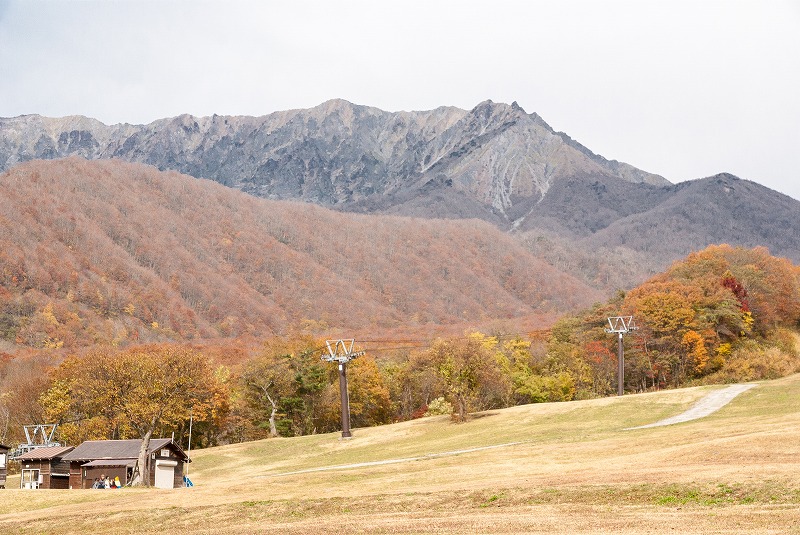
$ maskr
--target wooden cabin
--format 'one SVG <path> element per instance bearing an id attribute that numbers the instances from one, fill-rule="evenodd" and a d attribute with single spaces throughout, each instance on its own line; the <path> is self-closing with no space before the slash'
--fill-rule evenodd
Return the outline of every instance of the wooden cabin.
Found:
<path id="1" fill-rule="evenodd" d="M 0 444 L 0 488 L 5 488 L 6 483 L 7 471 L 7 467 L 10 447 Z"/>
<path id="2" fill-rule="evenodd" d="M 105 475 L 113 479 L 118 478 L 123 486 L 130 485 L 142 442 L 139 438 L 129 440 L 104 440 L 86 441 L 65 456 L 64 460 L 70 462 L 69 481 L 69 489 L 86 489 L 91 488 L 95 480 Z M 170 439 L 150 439 L 148 452 L 149 462 L 148 480 L 150 485 L 159 488 L 176 488 L 183 487 L 184 464 L 190 461 L 182 449 Z"/>
<path id="3" fill-rule="evenodd" d="M 69 479 L 70 465 L 68 461 L 64 461 L 63 457 L 74 449 L 72 446 L 59 446 L 55 447 L 42 447 L 33 449 L 17 457 L 20 464 L 20 488 L 29 489 L 69 489 Z"/>

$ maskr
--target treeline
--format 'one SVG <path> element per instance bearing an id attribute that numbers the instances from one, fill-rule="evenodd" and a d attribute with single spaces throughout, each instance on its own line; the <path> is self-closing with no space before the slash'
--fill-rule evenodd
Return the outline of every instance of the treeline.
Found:
<path id="1" fill-rule="evenodd" d="M 800 269 L 785 259 L 772 257 L 765 248 L 748 249 L 720 244 L 695 253 L 627 293 L 620 293 L 604 304 L 599 304 L 577 315 L 561 319 L 554 327 L 543 355 L 549 372 L 566 371 L 575 382 L 577 396 L 612 394 L 616 385 L 617 350 L 605 332 L 608 317 L 631 315 L 639 329 L 624 337 L 625 367 L 625 390 L 637 392 L 703 382 L 734 382 L 779 377 L 799 370 L 797 356 L 797 330 L 800 325 Z"/>
<path id="2" fill-rule="evenodd" d="M 465 420 L 471 412 L 535 402 L 576 400 L 611 395 L 616 392 L 616 337 L 605 332 L 609 316 L 632 315 L 639 329 L 625 337 L 625 392 L 636 392 L 708 382 L 730 382 L 773 378 L 800 371 L 797 331 L 800 326 L 800 269 L 785 260 L 770 256 L 765 249 L 744 249 L 721 245 L 698 252 L 631 291 L 557 322 L 550 330 L 522 336 L 471 332 L 461 336 L 437 339 L 422 347 L 390 350 L 363 345 L 367 353 L 347 366 L 352 427 L 372 426 L 434 414 L 451 414 L 455 420 Z M 240 355 L 224 365 L 218 350 L 164 344 L 139 346 L 125 350 L 101 349 L 57 363 L 7 358 L 0 365 L 0 415 L 6 419 L 0 442 L 14 442 L 14 419 L 21 423 L 58 422 L 63 441 L 73 443 L 92 438 L 128 438 L 145 434 L 169 436 L 174 432 L 186 443 L 191 417 L 193 448 L 277 436 L 293 436 L 336 431 L 340 425 L 338 367 L 321 360 L 326 341 L 306 335 L 272 339 L 250 355 Z"/>
<path id="3" fill-rule="evenodd" d="M 227 366 L 215 362 L 200 348 L 162 344 L 120 350 L 111 348 L 94 350 L 82 356 L 71 356 L 56 366 L 27 366 L 15 359 L 5 363 L 0 374 L 4 391 L 0 406 L 10 418 L 0 441 L 18 442 L 21 425 L 33 423 L 59 423 L 59 439 L 72 445 L 88 439 L 170 436 L 173 432 L 186 443 L 191 419 L 193 448 L 277 436 L 295 436 L 340 430 L 340 402 L 337 366 L 322 360 L 326 341 L 306 336 L 268 342 L 259 352 L 239 365 Z M 434 414 L 452 414 L 454 419 L 464 421 L 470 412 L 525 403 L 575 399 L 575 385 L 568 373 L 548 373 L 531 350 L 532 343 L 519 337 L 499 337 L 473 332 L 463 336 L 433 341 L 427 348 L 361 356 L 348 364 L 350 413 L 352 427 L 372 426 Z"/>

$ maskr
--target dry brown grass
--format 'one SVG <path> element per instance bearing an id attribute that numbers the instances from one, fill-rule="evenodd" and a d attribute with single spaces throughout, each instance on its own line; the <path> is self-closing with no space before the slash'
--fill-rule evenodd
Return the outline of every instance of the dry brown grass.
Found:
<path id="1" fill-rule="evenodd" d="M 1 491 L 0 532 L 37 533 L 81 533 L 98 524 L 121 534 L 180 530 L 193 533 L 633 533 L 800 533 L 800 375 L 760 384 L 714 415 L 701 420 L 666 427 L 626 431 L 622 429 L 677 414 L 715 387 L 704 387 L 617 398 L 568 403 L 531 405 L 487 413 L 464 424 L 453 424 L 445 416 L 356 431 L 352 440 L 341 441 L 337 434 L 262 441 L 196 451 L 190 474 L 196 487 L 171 491 L 130 489 L 118 491 Z M 342 465 L 409 458 L 404 462 L 346 468 Z M 503 446 L 441 456 L 429 455 L 499 445 Z"/>

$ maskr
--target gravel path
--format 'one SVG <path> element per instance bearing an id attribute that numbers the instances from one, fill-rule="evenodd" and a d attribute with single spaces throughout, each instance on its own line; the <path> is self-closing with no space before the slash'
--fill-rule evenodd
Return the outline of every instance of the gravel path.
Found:
<path id="1" fill-rule="evenodd" d="M 349 469 L 400 463 L 458 455 L 466 453 L 505 447 L 521 444 L 523 442 L 513 442 L 509 443 L 446 452 L 438 453 L 432 453 L 420 456 L 358 463 L 320 467 L 268 475 L 257 477 L 271 477 L 293 475 L 314 472 Z"/>
<path id="2" fill-rule="evenodd" d="M 715 412 L 729 403 L 738 395 L 756 386 L 757 383 L 731 385 L 724 389 L 712 392 L 700 400 L 684 413 L 649 424 L 636 427 L 628 428 L 625 430 L 639 429 L 663 426 L 689 421 L 705 417 Z"/>

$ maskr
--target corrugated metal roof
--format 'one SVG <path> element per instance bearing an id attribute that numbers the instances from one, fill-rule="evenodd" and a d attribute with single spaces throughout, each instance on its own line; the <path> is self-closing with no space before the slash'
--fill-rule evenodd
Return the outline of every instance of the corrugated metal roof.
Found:
<path id="1" fill-rule="evenodd" d="M 18 460 L 24 461 L 29 460 L 49 460 L 58 457 L 62 457 L 67 453 L 73 450 L 74 446 L 59 446 L 57 447 L 46 447 L 36 448 L 18 457 Z"/>
<path id="2" fill-rule="evenodd" d="M 123 466 L 128 467 L 132 467 L 136 464 L 136 459 L 104 459 L 100 460 L 95 460 L 82 465 L 84 467 L 118 467 Z"/>
<path id="3" fill-rule="evenodd" d="M 87 441 L 78 446 L 71 452 L 64 456 L 64 460 L 75 461 L 88 461 L 104 459 L 137 459 L 141 445 L 141 439 L 130 439 L 128 440 L 99 440 Z M 155 451 L 171 443 L 171 439 L 164 438 L 150 440 L 148 453 Z M 174 444 L 172 445 L 185 457 L 181 448 Z"/>

